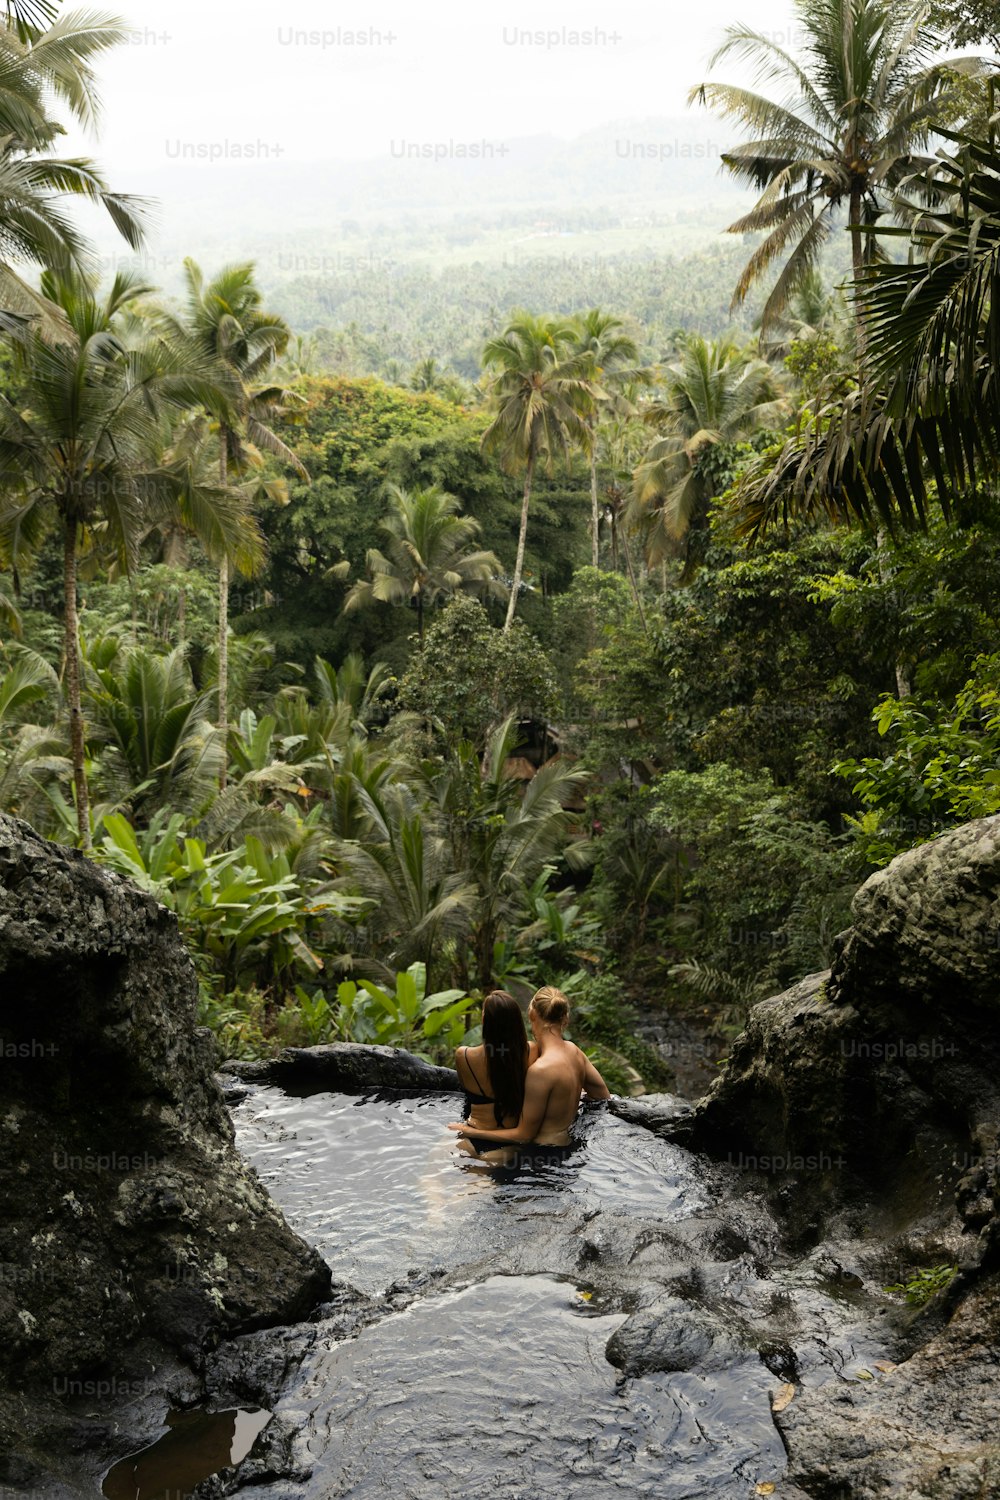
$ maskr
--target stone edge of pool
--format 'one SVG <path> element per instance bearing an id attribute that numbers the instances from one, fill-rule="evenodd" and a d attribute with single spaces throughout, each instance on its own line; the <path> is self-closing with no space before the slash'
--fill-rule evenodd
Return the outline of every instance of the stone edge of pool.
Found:
<path id="1" fill-rule="evenodd" d="M 455 1070 L 431 1064 L 404 1049 L 366 1044 L 340 1042 L 305 1048 L 287 1048 L 271 1060 L 233 1059 L 221 1064 L 217 1078 L 227 1100 L 235 1103 L 246 1094 L 240 1084 L 272 1084 L 287 1088 L 307 1087 L 318 1092 L 326 1090 L 354 1095 L 377 1091 L 404 1093 L 458 1093 L 462 1090 Z M 608 1106 L 610 1111 L 628 1122 L 661 1135 L 682 1135 L 692 1108 L 687 1101 L 670 1094 L 651 1094 L 638 1098 L 612 1097 Z"/>

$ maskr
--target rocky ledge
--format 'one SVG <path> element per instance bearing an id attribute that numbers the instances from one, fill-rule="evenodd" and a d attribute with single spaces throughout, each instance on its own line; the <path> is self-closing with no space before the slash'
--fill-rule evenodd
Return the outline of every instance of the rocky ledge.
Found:
<path id="1" fill-rule="evenodd" d="M 222 1078 L 236 1078 L 244 1081 L 276 1083 L 287 1090 L 309 1092 L 328 1090 L 350 1094 L 362 1094 L 384 1090 L 403 1093 L 458 1092 L 460 1087 L 456 1070 L 436 1066 L 402 1049 L 383 1046 L 348 1043 L 334 1043 L 305 1048 L 286 1048 L 273 1060 L 231 1060 L 222 1065 Z"/>
<path id="2" fill-rule="evenodd" d="M 121 1389 L 126 1398 L 144 1381 L 152 1393 L 160 1366 L 194 1370 L 221 1336 L 301 1318 L 329 1292 L 326 1263 L 293 1232 L 234 1148 L 232 1127 L 213 1075 L 213 1042 L 196 1024 L 197 980 L 171 914 L 145 893 L 73 852 L 44 842 L 25 825 L 0 815 L 0 1327 L 0 1425 L 7 1440 L 0 1456 L 0 1482 L 24 1491 L 41 1471 L 51 1476 L 64 1437 L 96 1390 Z M 80 1467 L 67 1459 L 73 1480 Z"/>
<path id="3" fill-rule="evenodd" d="M 900 857 L 862 886 L 853 903 L 853 925 L 839 938 L 832 971 L 811 977 L 755 1008 L 719 1079 L 678 1130 L 691 1145 L 743 1167 L 779 1210 L 789 1239 L 803 1246 L 838 1233 L 897 1245 L 903 1274 L 951 1259 L 959 1273 L 900 1329 L 898 1364 L 877 1382 L 834 1381 L 800 1393 L 775 1418 L 790 1453 L 789 1479 L 816 1500 L 877 1496 L 903 1500 L 955 1500 L 1000 1494 L 1000 1448 L 994 1419 L 1000 1387 L 995 1357 L 1000 1318 L 1000 1185 L 997 1174 L 1000 1095 L 1000 816 L 975 821 Z"/>

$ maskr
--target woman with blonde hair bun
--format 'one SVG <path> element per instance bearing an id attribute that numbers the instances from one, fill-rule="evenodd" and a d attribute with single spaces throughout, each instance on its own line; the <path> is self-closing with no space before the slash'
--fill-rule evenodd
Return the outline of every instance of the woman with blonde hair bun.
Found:
<path id="1" fill-rule="evenodd" d="M 534 1149 L 543 1148 L 546 1156 L 562 1156 L 572 1149 L 571 1128 L 577 1117 L 581 1095 L 591 1099 L 608 1099 L 610 1093 L 601 1075 L 582 1051 L 562 1036 L 570 1015 L 569 1001 L 562 991 L 546 985 L 536 992 L 529 1007 L 528 1019 L 537 1047 L 537 1058 L 528 1069 L 525 1079 L 523 1107 L 517 1124 L 506 1128 L 470 1130 L 468 1122 L 454 1122 L 448 1127 L 463 1136 L 475 1133 L 479 1151 L 491 1143 L 501 1146 L 531 1143 Z"/>

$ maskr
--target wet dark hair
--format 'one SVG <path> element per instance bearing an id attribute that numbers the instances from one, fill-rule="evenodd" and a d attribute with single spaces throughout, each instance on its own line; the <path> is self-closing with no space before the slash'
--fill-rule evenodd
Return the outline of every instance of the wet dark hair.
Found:
<path id="1" fill-rule="evenodd" d="M 483 1005 L 482 1035 L 497 1127 L 502 1129 L 506 1120 L 518 1121 L 523 1110 L 526 1072 L 528 1067 L 529 1049 L 523 1015 L 517 1001 L 507 992 L 496 990 L 486 996 Z"/>

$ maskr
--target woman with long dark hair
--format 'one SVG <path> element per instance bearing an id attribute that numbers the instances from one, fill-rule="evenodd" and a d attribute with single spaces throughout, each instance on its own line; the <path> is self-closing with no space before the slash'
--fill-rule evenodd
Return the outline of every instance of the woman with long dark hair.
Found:
<path id="1" fill-rule="evenodd" d="M 471 1131 L 459 1141 L 459 1150 L 494 1164 L 505 1162 L 513 1153 L 504 1143 L 477 1137 L 476 1130 L 496 1130 L 517 1124 L 523 1110 L 527 1069 L 537 1057 L 537 1045 L 528 1041 L 523 1014 L 516 1000 L 506 992 L 497 989 L 486 996 L 482 1009 L 482 1045 L 475 1047 L 459 1047 L 454 1061 L 466 1098 L 465 1118 Z"/>
<path id="2" fill-rule="evenodd" d="M 519 1115 L 513 1126 L 478 1124 L 477 1153 L 482 1155 L 501 1146 L 532 1142 L 536 1159 L 542 1151 L 550 1160 L 573 1150 L 572 1127 L 578 1114 L 582 1095 L 596 1101 L 610 1098 L 608 1087 L 588 1056 L 562 1035 L 569 1022 L 570 1006 L 565 994 L 551 986 L 537 990 L 528 1009 L 528 1018 L 538 1050 L 523 1090 Z M 465 1121 L 448 1125 L 463 1140 L 468 1139 L 469 1123 Z"/>

